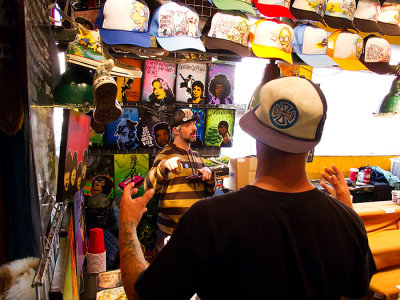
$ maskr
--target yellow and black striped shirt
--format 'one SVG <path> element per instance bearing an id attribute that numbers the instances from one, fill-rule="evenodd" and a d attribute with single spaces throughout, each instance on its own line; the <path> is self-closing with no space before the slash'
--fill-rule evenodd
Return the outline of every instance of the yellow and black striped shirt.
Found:
<path id="1" fill-rule="evenodd" d="M 215 178 L 214 173 L 210 180 L 199 183 L 193 183 L 188 181 L 185 177 L 195 174 L 198 169 L 205 167 L 205 162 L 198 152 L 190 150 L 188 152 L 172 143 L 165 146 L 157 156 L 154 161 L 153 165 L 145 179 L 144 185 L 144 189 L 147 190 L 151 188 L 155 188 L 155 197 L 159 198 L 157 224 L 160 230 L 167 234 L 172 234 L 173 231 L 181 216 L 188 210 L 190 206 L 208 196 L 212 196 L 215 192 Z M 179 175 L 170 172 L 165 166 L 165 161 L 173 157 L 179 157 L 183 168 Z"/>

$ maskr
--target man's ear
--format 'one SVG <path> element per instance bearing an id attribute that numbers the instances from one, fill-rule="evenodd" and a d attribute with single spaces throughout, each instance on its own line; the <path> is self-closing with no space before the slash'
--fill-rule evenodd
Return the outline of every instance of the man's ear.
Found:
<path id="1" fill-rule="evenodd" d="M 174 134 L 177 135 L 181 134 L 180 133 L 177 129 L 178 128 L 174 127 L 172 129 Z"/>

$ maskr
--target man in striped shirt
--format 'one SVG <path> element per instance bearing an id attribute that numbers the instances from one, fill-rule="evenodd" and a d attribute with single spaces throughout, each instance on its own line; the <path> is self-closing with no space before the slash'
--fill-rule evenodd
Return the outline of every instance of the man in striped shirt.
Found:
<path id="1" fill-rule="evenodd" d="M 157 156 L 145 180 L 144 185 L 145 191 L 154 187 L 155 195 L 159 200 L 157 224 L 159 228 L 157 239 L 157 250 L 161 250 L 172 233 L 181 216 L 196 202 L 203 199 L 208 196 L 212 196 L 215 192 L 215 177 L 213 173 L 205 164 L 204 158 L 197 152 L 191 150 L 191 143 L 196 140 L 196 124 L 200 119 L 199 115 L 194 113 L 189 109 L 179 109 L 173 115 L 170 122 L 173 138 L 173 142 L 165 146 Z M 198 175 L 197 178 L 189 178 L 194 175 Z"/>

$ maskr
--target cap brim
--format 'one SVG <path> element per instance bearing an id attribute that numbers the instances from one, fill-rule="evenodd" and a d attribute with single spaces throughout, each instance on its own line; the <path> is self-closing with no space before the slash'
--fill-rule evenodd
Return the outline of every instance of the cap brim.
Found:
<path id="1" fill-rule="evenodd" d="M 168 51 L 175 51 L 185 49 L 194 49 L 205 52 L 206 51 L 204 46 L 201 41 L 200 38 L 196 38 L 185 36 L 177 36 L 175 37 L 156 37 L 157 40 L 161 47 Z"/>
<path id="2" fill-rule="evenodd" d="M 400 27 L 396 24 L 392 24 L 380 22 L 378 20 L 378 28 L 380 29 L 379 32 L 381 32 L 387 35 L 399 36 L 400 34 Z"/>
<path id="3" fill-rule="evenodd" d="M 325 23 L 324 19 L 322 16 L 315 12 L 308 11 L 302 10 L 295 8 L 291 7 L 290 10 L 290 11 L 295 18 L 301 20 L 313 20 L 321 23 Z"/>
<path id="4" fill-rule="evenodd" d="M 240 56 L 245 57 L 249 55 L 249 48 L 238 44 L 231 41 L 226 40 L 217 38 L 213 38 L 206 36 L 205 37 L 205 46 L 208 50 L 209 49 L 227 50 L 236 54 Z"/>
<path id="5" fill-rule="evenodd" d="M 254 44 L 252 44 L 252 50 L 255 55 L 259 57 L 268 58 L 274 58 L 281 59 L 291 64 L 293 63 L 292 57 L 291 53 L 284 52 L 284 51 L 273 47 L 265 46 Z"/>
<path id="6" fill-rule="evenodd" d="M 313 67 L 314 68 L 321 68 L 333 66 L 337 66 L 339 65 L 328 56 L 326 55 L 312 55 L 300 54 L 296 53 L 298 57 L 308 65 Z"/>
<path id="7" fill-rule="evenodd" d="M 268 127 L 259 121 L 255 115 L 254 111 L 257 107 L 250 110 L 240 119 L 239 124 L 242 130 L 257 140 L 269 146 L 286 152 L 293 153 L 306 153 L 318 144 L 320 140 L 315 140 L 311 141 L 288 136 L 281 133 L 273 129 Z"/>
<path id="8" fill-rule="evenodd" d="M 362 64 L 360 60 L 354 59 L 346 59 L 330 57 L 338 64 L 338 66 L 341 68 L 345 70 L 353 71 L 368 70 L 368 68 L 363 64 Z"/>
<path id="9" fill-rule="evenodd" d="M 356 29 L 356 28 L 351 20 L 343 18 L 337 17 L 333 17 L 325 14 L 324 19 L 327 25 L 332 28 L 337 29 Z"/>
<path id="10" fill-rule="evenodd" d="M 101 38 L 106 44 L 113 45 L 121 45 L 125 44 L 130 45 L 134 45 L 144 47 L 150 47 L 151 40 L 150 39 L 150 32 L 131 32 L 127 31 L 115 30 L 104 29 L 100 28 L 100 34 Z"/>
<path id="11" fill-rule="evenodd" d="M 390 74 L 397 74 L 396 70 L 392 66 L 387 63 L 383 62 L 379 62 L 371 63 L 362 62 L 369 70 L 373 72 L 381 75 Z"/>
<path id="12" fill-rule="evenodd" d="M 263 15 L 269 17 L 285 17 L 290 18 L 294 21 L 296 21 L 295 17 L 292 14 L 288 8 L 281 6 L 277 5 L 273 5 L 259 4 L 257 1 L 255 4 L 259 12 Z"/>
<path id="13" fill-rule="evenodd" d="M 354 18 L 353 22 L 357 29 L 363 32 L 369 33 L 372 32 L 380 32 L 380 30 L 377 24 L 377 22 L 373 21 L 360 19 L 358 18 Z"/>
<path id="14" fill-rule="evenodd" d="M 250 13 L 254 15 L 256 15 L 256 14 L 251 4 L 249 4 L 241 0 L 228 0 L 230 1 L 222 0 L 212 0 L 213 4 L 218 8 L 222 10 L 236 10 L 245 11 Z"/>

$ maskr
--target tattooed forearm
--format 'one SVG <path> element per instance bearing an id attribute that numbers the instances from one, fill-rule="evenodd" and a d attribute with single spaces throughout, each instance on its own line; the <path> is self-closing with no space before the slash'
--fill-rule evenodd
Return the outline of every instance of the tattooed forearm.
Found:
<path id="1" fill-rule="evenodd" d="M 147 264 L 144 257 L 136 232 L 136 226 L 131 222 L 121 222 L 120 227 L 119 237 L 120 247 L 120 265 L 122 273 L 123 274 L 122 279 L 124 284 L 124 288 L 129 299 L 138 299 L 136 293 L 134 289 L 134 285 L 140 273 L 142 272 L 147 268 Z"/>

